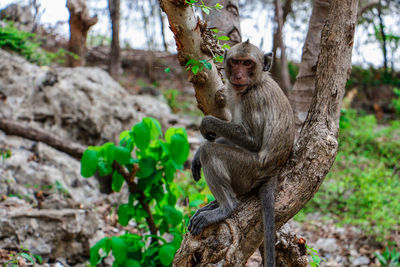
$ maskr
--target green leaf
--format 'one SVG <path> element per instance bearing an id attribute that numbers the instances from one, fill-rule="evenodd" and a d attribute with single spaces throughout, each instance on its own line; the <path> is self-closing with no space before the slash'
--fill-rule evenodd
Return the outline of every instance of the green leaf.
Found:
<path id="1" fill-rule="evenodd" d="M 105 159 L 109 165 L 111 165 L 115 158 L 115 144 L 111 142 L 107 142 L 102 146 L 103 152 L 104 150 Z"/>
<path id="2" fill-rule="evenodd" d="M 140 169 L 138 173 L 137 174 L 138 177 L 143 178 L 148 177 L 153 174 L 156 168 L 156 162 L 153 158 L 149 157 L 144 157 L 139 160 L 139 167 Z"/>
<path id="3" fill-rule="evenodd" d="M 171 183 L 173 180 L 176 169 L 172 161 L 173 160 L 169 160 L 164 166 L 165 170 L 165 176 L 167 183 Z"/>
<path id="4" fill-rule="evenodd" d="M 128 248 L 123 239 L 114 236 L 113 238 L 112 236 L 111 243 L 112 253 L 118 263 L 122 263 L 125 262 L 128 250 Z"/>
<path id="5" fill-rule="evenodd" d="M 231 39 L 227 36 L 218 36 L 217 39 L 219 40 L 221 40 L 226 41 Z"/>
<path id="6" fill-rule="evenodd" d="M 211 31 L 215 32 L 213 33 L 218 33 L 219 31 L 219 30 L 215 28 L 216 29 L 211 29 Z"/>
<path id="7" fill-rule="evenodd" d="M 198 72 L 200 68 L 199 65 L 194 65 L 191 69 L 194 75 L 196 75 Z"/>
<path id="8" fill-rule="evenodd" d="M 139 149 L 143 150 L 147 148 L 150 142 L 151 137 L 151 133 L 150 130 L 144 122 L 143 121 L 140 123 L 136 124 L 133 128 L 133 130 L 135 141 L 136 144 Z"/>
<path id="9" fill-rule="evenodd" d="M 181 134 L 176 134 L 171 137 L 170 153 L 171 157 L 175 162 L 179 164 L 183 164 L 187 159 L 189 155 L 189 145 L 187 139 Z"/>
<path id="10" fill-rule="evenodd" d="M 96 151 L 89 148 L 85 150 L 81 159 L 81 175 L 86 178 L 93 176 L 97 170 L 98 166 L 98 161 L 99 153 Z"/>
<path id="11" fill-rule="evenodd" d="M 99 241 L 92 247 L 90 249 L 90 257 L 89 261 L 91 265 L 91 266 L 95 266 L 104 258 L 108 255 L 111 249 L 111 241 L 107 236 Z M 100 251 L 102 248 L 102 255 L 100 255 Z"/>
<path id="12" fill-rule="evenodd" d="M 170 224 L 173 226 L 175 226 L 181 223 L 182 223 L 182 219 L 183 217 L 182 213 L 173 207 L 168 205 L 165 205 L 163 208 L 164 216 L 165 220 Z"/>
<path id="13" fill-rule="evenodd" d="M 191 60 L 188 60 L 185 66 L 188 67 L 188 66 L 193 64 L 196 65 L 198 64 L 198 61 L 194 59 L 189 59 Z"/>
<path id="14" fill-rule="evenodd" d="M 217 3 L 216 2 L 215 7 L 218 11 L 219 10 L 223 8 L 223 6 L 221 4 Z"/>
<path id="15" fill-rule="evenodd" d="M 41 256 L 36 254 L 33 255 L 40 264 L 42 264 L 43 260 Z"/>
<path id="16" fill-rule="evenodd" d="M 159 121 L 153 118 L 147 117 L 148 118 L 144 118 L 143 121 L 150 130 L 150 135 L 152 140 L 154 140 L 158 138 L 160 136 L 162 136 L 161 123 L 160 125 Z"/>
<path id="17" fill-rule="evenodd" d="M 176 250 L 174 246 L 170 244 L 166 244 L 161 247 L 159 251 L 159 256 L 161 263 L 165 266 L 169 266 L 172 264 L 173 258 L 175 254 Z"/>
<path id="18" fill-rule="evenodd" d="M 124 179 L 120 173 L 119 174 L 116 170 L 113 172 L 112 181 L 112 190 L 116 192 L 119 192 L 123 184 L 124 180 Z"/>
<path id="19" fill-rule="evenodd" d="M 216 56 L 214 59 L 215 62 L 223 62 L 224 58 L 224 56 L 223 56 L 219 55 L 221 56 Z"/>
<path id="20" fill-rule="evenodd" d="M 141 267 L 141 266 L 140 262 L 137 261 L 132 259 L 128 259 L 125 263 L 125 267 Z"/>
<path id="21" fill-rule="evenodd" d="M 202 7 L 202 9 L 201 7 L 202 11 L 208 15 L 210 14 L 210 11 L 208 7 Z"/>
<path id="22" fill-rule="evenodd" d="M 34 265 L 35 265 L 35 263 L 34 259 L 31 257 L 32 256 L 24 252 L 22 252 L 18 254 L 20 255 L 20 256 L 29 261 Z"/>
<path id="23" fill-rule="evenodd" d="M 168 194 L 168 205 L 173 207 L 173 205 L 174 207 L 177 201 L 177 197 L 172 193 Z"/>
<path id="24" fill-rule="evenodd" d="M 129 222 L 132 217 L 129 213 L 129 206 L 126 204 L 122 204 L 124 205 L 120 205 L 118 211 L 118 222 L 123 226 L 129 225 L 128 224 Z"/>
<path id="25" fill-rule="evenodd" d="M 114 149 L 114 155 L 115 159 L 119 164 L 124 165 L 128 163 L 131 157 L 131 152 L 128 148 L 120 146 L 115 146 Z"/>
<path id="26" fill-rule="evenodd" d="M 231 48 L 228 44 L 224 44 L 220 47 L 223 49 L 227 49 L 227 50 Z"/>
<path id="27" fill-rule="evenodd" d="M 99 161 L 98 165 L 99 175 L 102 176 L 108 175 L 112 173 L 113 169 L 112 170 L 111 164 L 106 163 L 108 162 L 103 161 Z"/>
<path id="28" fill-rule="evenodd" d="M 155 184 L 154 183 L 150 191 L 151 196 L 158 202 L 162 200 L 164 197 L 165 193 L 161 185 Z"/>
<path id="29" fill-rule="evenodd" d="M 168 67 L 164 69 L 165 73 L 170 73 L 171 69 L 172 68 Z"/>
<path id="30" fill-rule="evenodd" d="M 130 131 L 124 131 L 120 134 L 119 139 L 120 137 L 120 141 L 119 145 L 127 148 L 131 151 L 133 150 L 134 142 L 133 137 L 133 133 Z"/>

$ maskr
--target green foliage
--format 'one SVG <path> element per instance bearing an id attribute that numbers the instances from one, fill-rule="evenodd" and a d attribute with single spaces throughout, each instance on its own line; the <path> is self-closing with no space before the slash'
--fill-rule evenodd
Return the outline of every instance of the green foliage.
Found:
<path id="1" fill-rule="evenodd" d="M 389 248 L 386 248 L 386 249 L 382 254 L 378 252 L 376 253 L 375 254 L 378 259 L 378 260 L 381 265 L 381 266 L 388 267 L 396 267 L 400 266 L 400 252 L 398 252 L 394 249 L 391 251 L 389 251 Z"/>
<path id="2" fill-rule="evenodd" d="M 199 0 L 186 0 L 186 3 L 193 7 L 193 6 L 197 6 L 197 7 L 201 8 L 202 11 L 208 15 L 210 14 L 211 9 L 219 10 L 223 8 L 223 6 L 221 4 L 217 3 L 213 6 L 208 6 L 204 4 L 203 0 L 200 0 L 200 2 L 199 4 Z"/>
<path id="3" fill-rule="evenodd" d="M 390 126 L 382 127 L 377 125 L 375 117 L 371 115 L 361 115 L 353 110 L 347 110 L 342 113 L 340 122 L 339 149 L 335 164 L 320 189 L 312 200 L 307 204 L 302 213 L 311 213 L 317 211 L 326 216 L 337 220 L 342 224 L 353 224 L 362 229 L 365 233 L 373 236 L 379 241 L 389 241 L 393 233 L 400 230 L 398 222 L 400 215 L 400 179 L 398 173 L 398 164 L 400 160 L 400 121 L 393 121 Z M 301 219 L 301 214 L 296 219 Z"/>
<path id="4" fill-rule="evenodd" d="M 291 81 L 294 83 L 296 81 L 297 75 L 299 71 L 299 65 L 292 62 L 288 62 L 288 69 Z"/>
<path id="5" fill-rule="evenodd" d="M 306 248 L 307 254 L 312 258 L 309 261 L 309 263 L 311 267 L 315 267 L 319 266 L 322 260 L 325 260 L 320 257 L 317 250 L 311 247 L 309 247 L 306 243 Z"/>
<path id="6" fill-rule="evenodd" d="M 181 192 L 173 182 L 175 171 L 183 169 L 183 165 L 189 154 L 189 147 L 186 131 L 181 128 L 170 128 L 165 132 L 164 141 L 160 123 L 152 118 L 145 118 L 139 123 L 134 125 L 130 131 L 125 131 L 120 134 L 120 145 L 109 143 L 96 147 L 90 147 L 85 151 L 81 160 L 81 175 L 88 178 L 98 172 L 101 176 L 111 174 L 113 175 L 112 188 L 116 191 L 120 190 L 124 181 L 129 180 L 130 193 L 129 202 L 121 205 L 118 210 L 118 220 L 121 225 L 126 226 L 132 218 L 137 224 L 143 227 L 143 232 L 147 233 L 151 231 L 149 216 L 153 219 L 158 235 L 146 234 L 142 236 L 128 233 L 118 237 L 105 237 L 91 248 L 90 255 L 90 265 L 95 266 L 111 252 L 115 259 L 114 266 L 171 266 L 173 256 L 180 245 L 184 229 L 182 209 L 175 207 Z M 132 173 L 136 175 L 136 179 L 131 181 L 117 170 L 113 164 L 115 162 L 119 163 Z M 169 243 L 161 237 L 167 233 L 174 238 Z M 136 163 L 139 167 L 140 171 L 134 172 Z"/>
<path id="7" fill-rule="evenodd" d="M 397 97 L 392 99 L 392 103 L 391 103 L 393 107 L 396 111 L 397 115 L 400 115 L 400 89 L 396 88 L 394 88 L 394 92 Z"/>
<path id="8" fill-rule="evenodd" d="M 0 156 L 2 160 L 3 160 L 7 159 L 11 157 L 11 151 L 8 149 L 6 149 L 0 148 Z"/>
<path id="9" fill-rule="evenodd" d="M 0 27 L 0 48 L 5 48 L 14 51 L 23 56 L 28 60 L 33 63 L 40 65 L 47 65 L 53 62 L 63 63 L 66 55 L 77 57 L 76 55 L 65 50 L 61 48 L 56 53 L 48 52 L 40 48 L 41 43 L 40 42 L 35 34 L 19 30 L 14 26 L 12 22 L 8 22 L 6 27 Z"/>
<path id="10" fill-rule="evenodd" d="M 382 69 L 376 69 L 372 67 L 366 69 L 360 66 L 353 65 L 352 71 L 346 85 L 347 88 L 357 87 L 362 88 L 367 88 L 373 86 L 386 85 L 390 85 L 400 87 L 400 80 L 394 73 L 390 73 L 386 72 Z"/>
<path id="11" fill-rule="evenodd" d="M 10 256 L 10 260 L 7 261 L 2 264 L 3 267 L 7 267 L 9 266 L 14 267 L 18 267 L 22 263 L 24 263 L 24 265 L 31 265 L 35 266 L 36 263 L 42 264 L 42 259 L 40 255 L 33 254 L 27 249 L 22 247 L 20 252 L 13 254 L 15 253 L 10 253 L 9 258 Z"/>
<path id="12" fill-rule="evenodd" d="M 165 98 L 167 101 L 168 106 L 169 106 L 174 113 L 176 113 L 178 110 L 179 112 L 179 104 L 177 100 L 177 98 L 180 93 L 181 92 L 175 89 L 169 89 L 163 92 L 164 99 Z"/>
<path id="13" fill-rule="evenodd" d="M 186 69 L 187 71 L 191 70 L 194 75 L 196 75 L 204 69 L 204 67 L 210 70 L 212 69 L 212 67 L 211 63 L 207 62 L 207 60 L 203 60 L 205 59 L 199 61 L 195 59 L 191 59 L 187 61 L 186 65 Z"/>

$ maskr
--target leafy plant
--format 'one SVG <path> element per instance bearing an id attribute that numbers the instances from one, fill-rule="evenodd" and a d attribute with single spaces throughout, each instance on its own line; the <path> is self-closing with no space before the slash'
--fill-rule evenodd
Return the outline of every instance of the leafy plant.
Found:
<path id="1" fill-rule="evenodd" d="M 305 243 L 307 254 L 311 257 L 311 261 L 310 259 L 309 263 L 312 267 L 316 267 L 320 265 L 321 261 L 324 260 L 319 255 L 317 250 L 311 247 L 310 247 L 306 244 Z"/>
<path id="2" fill-rule="evenodd" d="M 11 157 L 11 151 L 8 149 L 6 149 L 0 148 L 0 156 L 2 159 L 3 160 L 7 159 Z"/>
<path id="3" fill-rule="evenodd" d="M 7 22 L 7 26 L 3 27 L 0 27 L 0 48 L 6 48 L 16 52 L 21 55 L 25 57 L 29 62 L 35 63 L 39 65 L 47 65 L 53 62 L 63 63 L 67 55 L 77 58 L 78 56 L 61 48 L 55 53 L 48 52 L 40 48 L 41 43 L 36 35 L 32 33 L 19 30 L 14 26 L 12 22 Z"/>
<path id="4" fill-rule="evenodd" d="M 174 113 L 175 113 L 178 111 L 179 111 L 177 98 L 180 93 L 181 92 L 175 89 L 169 89 L 163 92 L 164 99 L 165 98 L 167 101 L 168 106 L 171 108 Z"/>
<path id="5" fill-rule="evenodd" d="M 398 252 L 394 249 L 391 251 L 389 251 L 389 248 L 386 248 L 386 249 L 382 254 L 378 252 L 375 253 L 376 256 L 380 264 L 385 267 L 396 267 L 400 266 L 400 252 Z"/>
<path id="6" fill-rule="evenodd" d="M 358 227 L 366 233 L 374 237 L 381 242 L 390 242 L 395 232 L 400 230 L 398 222 L 400 215 L 400 204 L 398 200 L 400 196 L 400 179 L 398 173 L 398 162 L 400 162 L 400 121 L 393 121 L 390 126 L 378 127 L 375 117 L 371 115 L 361 114 L 353 110 L 344 110 L 340 121 L 339 150 L 336 161 L 322 186 L 315 196 L 305 207 L 297 219 L 301 219 L 304 214 L 318 212 L 328 218 L 334 219 L 342 224 L 352 224 Z"/>
<path id="7" fill-rule="evenodd" d="M 128 203 L 120 205 L 118 211 L 118 220 L 121 225 L 126 226 L 132 218 L 145 234 L 141 235 L 127 233 L 118 237 L 106 237 L 101 240 L 90 249 L 90 264 L 93 266 L 97 264 L 111 252 L 115 259 L 114 266 L 169 266 L 172 262 L 173 256 L 180 245 L 182 239 L 181 235 L 184 231 L 183 216 L 181 209 L 175 207 L 180 192 L 173 182 L 175 172 L 184 168 L 182 164 L 186 161 L 189 154 L 189 147 L 186 131 L 180 128 L 170 128 L 166 132 L 163 140 L 160 122 L 152 118 L 145 118 L 139 123 L 134 125 L 132 129 L 121 133 L 119 146 L 109 142 L 102 146 L 90 147 L 84 152 L 81 161 L 81 174 L 85 177 L 93 176 L 97 171 L 102 176 L 112 174 L 112 187 L 114 191 L 120 191 L 123 183 L 127 182 L 130 194 Z M 162 237 L 166 235 L 171 237 L 172 241 L 167 241 Z M 131 157 L 133 152 L 136 157 Z"/>
<path id="8" fill-rule="evenodd" d="M 400 115 L 400 89 L 396 88 L 394 88 L 394 92 L 397 97 L 392 99 L 392 103 L 391 103 L 394 108 L 395 109 L 397 114 Z"/>
<path id="9" fill-rule="evenodd" d="M 191 70 L 194 75 L 195 75 L 200 72 L 204 69 L 204 67 L 210 70 L 212 69 L 212 67 L 211 63 L 207 62 L 207 60 L 203 60 L 205 59 L 199 61 L 195 59 L 191 59 L 187 61 L 186 65 L 186 69 L 187 71 Z"/>
<path id="10" fill-rule="evenodd" d="M 42 263 L 42 259 L 40 255 L 32 254 L 29 250 L 25 248 L 21 248 L 21 252 L 15 253 L 10 253 L 9 257 L 10 259 L 2 264 L 3 267 L 7 267 L 9 266 L 13 267 L 17 267 L 21 265 L 21 260 L 25 265 L 27 261 L 33 265 L 37 263 L 41 264 Z"/>
<path id="11" fill-rule="evenodd" d="M 186 0 L 186 3 L 193 7 L 193 6 L 197 6 L 197 7 L 201 8 L 202 11 L 208 15 L 209 15 L 210 11 L 210 10 L 214 8 L 214 9 L 219 10 L 223 8 L 223 6 L 221 4 L 217 3 L 213 6 L 208 6 L 204 4 L 203 0 L 200 0 L 200 2 L 199 4 L 199 0 Z"/>

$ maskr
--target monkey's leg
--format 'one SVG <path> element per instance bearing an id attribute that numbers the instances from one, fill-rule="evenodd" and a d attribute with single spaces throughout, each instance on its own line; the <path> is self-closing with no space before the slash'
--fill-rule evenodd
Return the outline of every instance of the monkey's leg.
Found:
<path id="1" fill-rule="evenodd" d="M 256 154 L 252 153 L 240 148 L 219 144 L 206 143 L 201 148 L 200 159 L 203 169 L 205 178 L 210 189 L 219 205 L 217 208 L 209 210 L 203 210 L 191 219 L 190 228 L 190 232 L 195 235 L 199 234 L 206 226 L 222 221 L 228 217 L 238 205 L 238 200 L 237 196 L 249 192 L 253 187 L 253 179 L 258 172 L 259 166 Z"/>

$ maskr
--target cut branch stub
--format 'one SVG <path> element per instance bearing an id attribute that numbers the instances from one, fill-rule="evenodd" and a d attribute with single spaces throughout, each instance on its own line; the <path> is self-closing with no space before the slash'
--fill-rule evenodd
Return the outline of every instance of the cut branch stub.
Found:
<path id="1" fill-rule="evenodd" d="M 189 71 L 189 81 L 193 84 L 198 105 L 202 112 L 207 115 L 212 115 L 221 119 L 230 120 L 230 115 L 225 106 L 216 103 L 216 99 L 215 95 L 217 91 L 225 87 L 222 81 L 222 78 L 213 61 L 213 55 L 220 53 L 215 50 L 216 45 L 216 40 L 208 37 L 212 35 L 204 24 L 195 14 L 193 8 L 184 1 L 166 0 L 160 0 L 160 5 L 163 11 L 167 13 L 171 31 L 173 32 L 177 47 L 178 55 L 178 59 L 183 67 L 189 59 L 193 59 L 198 61 L 203 60 L 211 63 L 211 70 L 204 68 L 198 77 Z"/>

